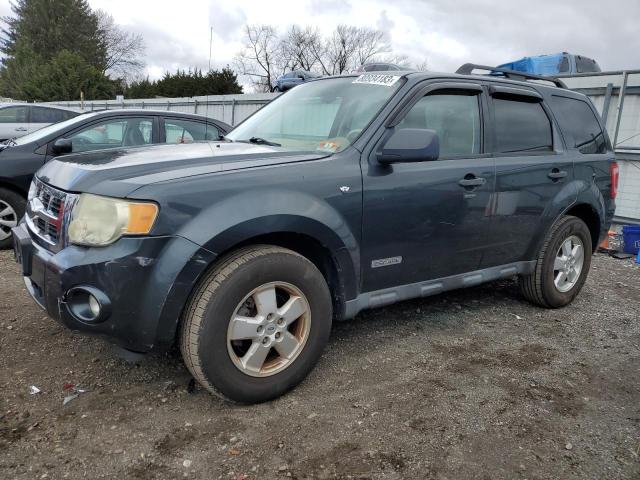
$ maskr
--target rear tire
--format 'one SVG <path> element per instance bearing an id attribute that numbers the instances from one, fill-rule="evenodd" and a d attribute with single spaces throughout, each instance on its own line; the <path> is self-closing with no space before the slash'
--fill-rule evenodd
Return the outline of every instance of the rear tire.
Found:
<path id="1" fill-rule="evenodd" d="M 306 258 L 292 251 L 280 247 L 259 245 L 237 251 L 224 258 L 208 273 L 195 290 L 184 314 L 181 331 L 181 350 L 186 366 L 197 381 L 210 392 L 240 403 L 258 403 L 278 397 L 300 383 L 312 369 L 320 357 L 329 338 L 332 316 L 332 304 L 329 289 L 320 271 Z"/>
<path id="2" fill-rule="evenodd" d="M 548 232 L 539 254 L 534 272 L 529 275 L 519 277 L 519 283 L 520 289 L 523 295 L 528 301 L 546 308 L 558 308 L 571 303 L 581 290 L 586 280 L 590 266 L 592 253 L 592 241 L 590 232 L 586 224 L 579 218 L 572 216 L 564 216 L 554 224 Z"/>
<path id="3" fill-rule="evenodd" d="M 0 188 L 0 250 L 11 248 L 13 241 L 12 242 L 11 228 L 16 225 L 24 215 L 26 206 L 26 200 L 19 194 L 11 190 Z"/>

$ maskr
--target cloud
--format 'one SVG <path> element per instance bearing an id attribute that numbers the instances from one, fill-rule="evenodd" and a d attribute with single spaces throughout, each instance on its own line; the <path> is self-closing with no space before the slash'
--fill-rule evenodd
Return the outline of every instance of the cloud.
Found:
<path id="1" fill-rule="evenodd" d="M 455 40 L 467 48 L 469 56 L 465 61 L 494 64 L 500 63 L 523 56 L 566 51 L 592 56 L 606 69 L 638 66 L 632 64 L 639 59 L 637 52 L 639 45 L 634 19 L 640 18 L 640 2 L 633 0 L 622 1 L 614 8 L 606 8 L 602 0 L 575 0 L 571 2 L 558 2 L 554 0 L 539 0 L 533 4 L 527 0 L 512 0 L 499 3 L 486 0 L 459 0 L 452 2 L 445 0 L 431 0 L 427 3 L 413 0 L 399 0 L 398 7 L 402 10 L 411 10 L 420 21 L 423 33 L 436 33 Z M 451 63 L 446 61 L 446 52 L 436 52 L 443 58 L 443 62 L 449 68 Z M 619 15 L 624 10 L 624 16 Z"/>
<path id="2" fill-rule="evenodd" d="M 274 3 L 261 0 L 190 0 L 178 6 L 155 0 L 88 0 L 93 8 L 101 8 L 114 15 L 116 21 L 145 36 L 148 70 L 153 77 L 162 71 L 193 66 L 207 68 L 210 27 L 214 28 L 213 66 L 229 65 L 241 47 L 243 24 L 270 24 L 283 32 L 293 23 L 318 27 L 323 34 L 329 34 L 339 24 L 376 27 L 388 33 L 394 54 L 409 56 L 412 61 L 419 62 L 426 58 L 431 70 L 452 71 L 465 62 L 499 64 L 525 56 L 566 51 L 593 57 L 605 69 L 638 68 L 640 45 L 637 29 L 640 7 L 640 0 L 619 0 L 608 4 L 603 0 L 536 0 L 420 0 L 298 0 L 288 3 Z M 9 10 L 9 0 L 0 0 L 0 12 Z"/>
<path id="3" fill-rule="evenodd" d="M 310 13 L 314 15 L 326 15 L 335 16 L 343 21 L 337 23 L 349 23 L 348 20 L 343 17 L 338 17 L 340 16 L 352 13 L 352 3 L 348 0 L 310 0 Z"/>
<path id="4" fill-rule="evenodd" d="M 386 10 L 383 10 L 380 15 L 376 23 L 376 28 L 388 34 L 389 35 L 395 24 L 395 22 L 388 17 Z"/>
<path id="5" fill-rule="evenodd" d="M 221 39 L 227 41 L 236 39 L 241 33 L 242 28 L 247 22 L 247 17 L 244 11 L 236 5 L 232 5 L 229 9 L 225 8 L 219 0 L 210 3 L 210 10 L 209 19 L 215 35 Z"/>

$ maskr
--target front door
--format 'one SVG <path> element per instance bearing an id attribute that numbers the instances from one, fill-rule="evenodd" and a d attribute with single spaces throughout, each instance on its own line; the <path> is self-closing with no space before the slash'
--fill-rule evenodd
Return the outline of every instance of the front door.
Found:
<path id="1" fill-rule="evenodd" d="M 375 153 L 382 139 L 363 163 L 364 206 L 363 211 L 362 291 L 366 292 L 469 272 L 478 268 L 485 248 L 489 219 L 487 212 L 494 186 L 494 160 L 484 153 L 484 139 L 483 118 L 486 114 L 486 100 L 481 86 L 476 84 L 454 84 L 440 83 L 431 85 L 415 96 L 411 104 L 402 108 L 403 114 L 393 119 L 391 128 L 419 128 L 435 130 L 439 136 L 440 154 L 439 160 L 410 163 L 398 163 L 383 165 L 377 162 Z"/>

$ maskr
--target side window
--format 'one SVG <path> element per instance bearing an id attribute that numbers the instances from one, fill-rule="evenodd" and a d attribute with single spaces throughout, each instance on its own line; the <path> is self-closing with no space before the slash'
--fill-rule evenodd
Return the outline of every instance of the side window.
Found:
<path id="1" fill-rule="evenodd" d="M 511 99 L 494 97 L 493 101 L 495 121 L 495 136 L 496 142 L 495 149 L 496 153 L 544 152 L 553 150 L 553 144 L 551 123 L 542 106 L 539 102 L 530 102 Z"/>
<path id="2" fill-rule="evenodd" d="M 220 134 L 219 130 L 213 125 L 195 121 L 173 119 L 167 118 L 164 123 L 165 125 L 165 143 L 191 143 L 195 141 L 212 140 L 217 140 Z"/>
<path id="3" fill-rule="evenodd" d="M 15 107 L 8 107 L 0 109 L 0 123 L 27 123 L 27 106 L 17 106 Z"/>
<path id="4" fill-rule="evenodd" d="M 61 121 L 65 119 L 64 111 L 50 108 L 42 107 L 31 107 L 31 123 L 56 123 Z"/>
<path id="5" fill-rule="evenodd" d="M 78 152 L 96 150 L 117 147 L 125 147 L 145 145 L 152 143 L 152 120 L 148 118 L 129 118 L 127 119 L 114 119 L 94 124 L 69 136 L 72 142 L 73 148 L 73 152 Z"/>
<path id="6" fill-rule="evenodd" d="M 572 135 L 574 142 L 574 147 L 584 154 L 592 154 L 605 153 L 607 150 L 607 144 L 606 139 L 599 122 L 593 111 L 587 103 L 581 100 L 559 96 L 552 96 L 551 105 L 555 113 L 560 127 L 563 132 Z"/>
<path id="7" fill-rule="evenodd" d="M 481 153 L 481 131 L 479 101 L 479 96 L 474 93 L 473 95 L 457 94 L 437 94 L 428 95 L 419 100 L 395 128 L 415 128 L 435 130 L 438 134 L 440 146 L 440 156 L 444 157 L 453 155 L 476 154 Z"/>
<path id="8" fill-rule="evenodd" d="M 581 73 L 598 72 L 600 70 L 595 61 L 587 57 L 579 56 L 579 55 L 575 57 L 577 73 Z"/>
<path id="9" fill-rule="evenodd" d="M 561 59 L 558 65 L 558 72 L 561 73 L 569 73 L 570 69 L 569 59 L 566 55 L 562 55 Z"/>
<path id="10" fill-rule="evenodd" d="M 79 113 L 72 111 L 68 111 L 64 110 L 66 111 L 62 111 L 63 116 L 64 120 L 65 120 L 76 117 Z"/>

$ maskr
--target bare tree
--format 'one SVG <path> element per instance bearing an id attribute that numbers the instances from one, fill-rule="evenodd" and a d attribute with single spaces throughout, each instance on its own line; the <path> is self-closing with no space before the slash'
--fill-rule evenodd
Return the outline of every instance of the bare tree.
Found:
<path id="1" fill-rule="evenodd" d="M 98 29 L 99 33 L 105 53 L 105 57 L 104 72 L 110 76 L 120 77 L 129 80 L 136 77 L 145 65 L 143 59 L 145 51 L 145 46 L 144 41 L 141 35 L 128 32 L 116 24 L 112 15 L 102 10 L 97 10 L 96 14 L 98 18 Z"/>
<path id="2" fill-rule="evenodd" d="M 329 37 L 322 37 L 317 28 L 292 25 L 282 37 L 271 25 L 246 25 L 245 30 L 245 44 L 243 50 L 236 55 L 235 62 L 240 74 L 250 78 L 257 91 L 270 91 L 273 79 L 278 75 L 298 69 L 317 72 L 326 75 L 337 75 L 351 71 L 363 64 L 375 61 L 384 61 L 408 67 L 408 58 L 404 55 L 393 55 L 386 34 L 380 30 L 371 28 L 339 25 Z"/>
<path id="3" fill-rule="evenodd" d="M 429 70 L 428 69 L 428 62 L 426 58 L 424 60 L 420 62 L 415 65 L 416 70 L 423 71 Z"/>
<path id="4" fill-rule="evenodd" d="M 319 55 L 319 62 L 323 68 L 323 73 L 330 75 L 342 74 L 370 61 L 379 55 L 390 52 L 390 47 L 383 32 L 376 29 L 343 25 L 339 25 L 333 33 L 327 40 L 325 48 Z"/>
<path id="5" fill-rule="evenodd" d="M 281 56 L 281 63 L 285 70 L 291 70 L 300 69 L 310 71 L 314 69 L 318 63 L 318 57 L 316 53 L 317 48 L 313 48 L 321 43 L 322 39 L 317 29 L 307 26 L 304 29 L 297 25 L 292 25 L 280 42 Z"/>
<path id="6" fill-rule="evenodd" d="M 243 50 L 235 56 L 235 62 L 240 74 L 249 77 L 257 90 L 266 92 L 270 91 L 273 77 L 277 70 L 278 64 L 278 60 L 281 56 L 281 47 L 279 38 L 274 28 L 269 25 L 245 25 L 245 42 Z"/>

